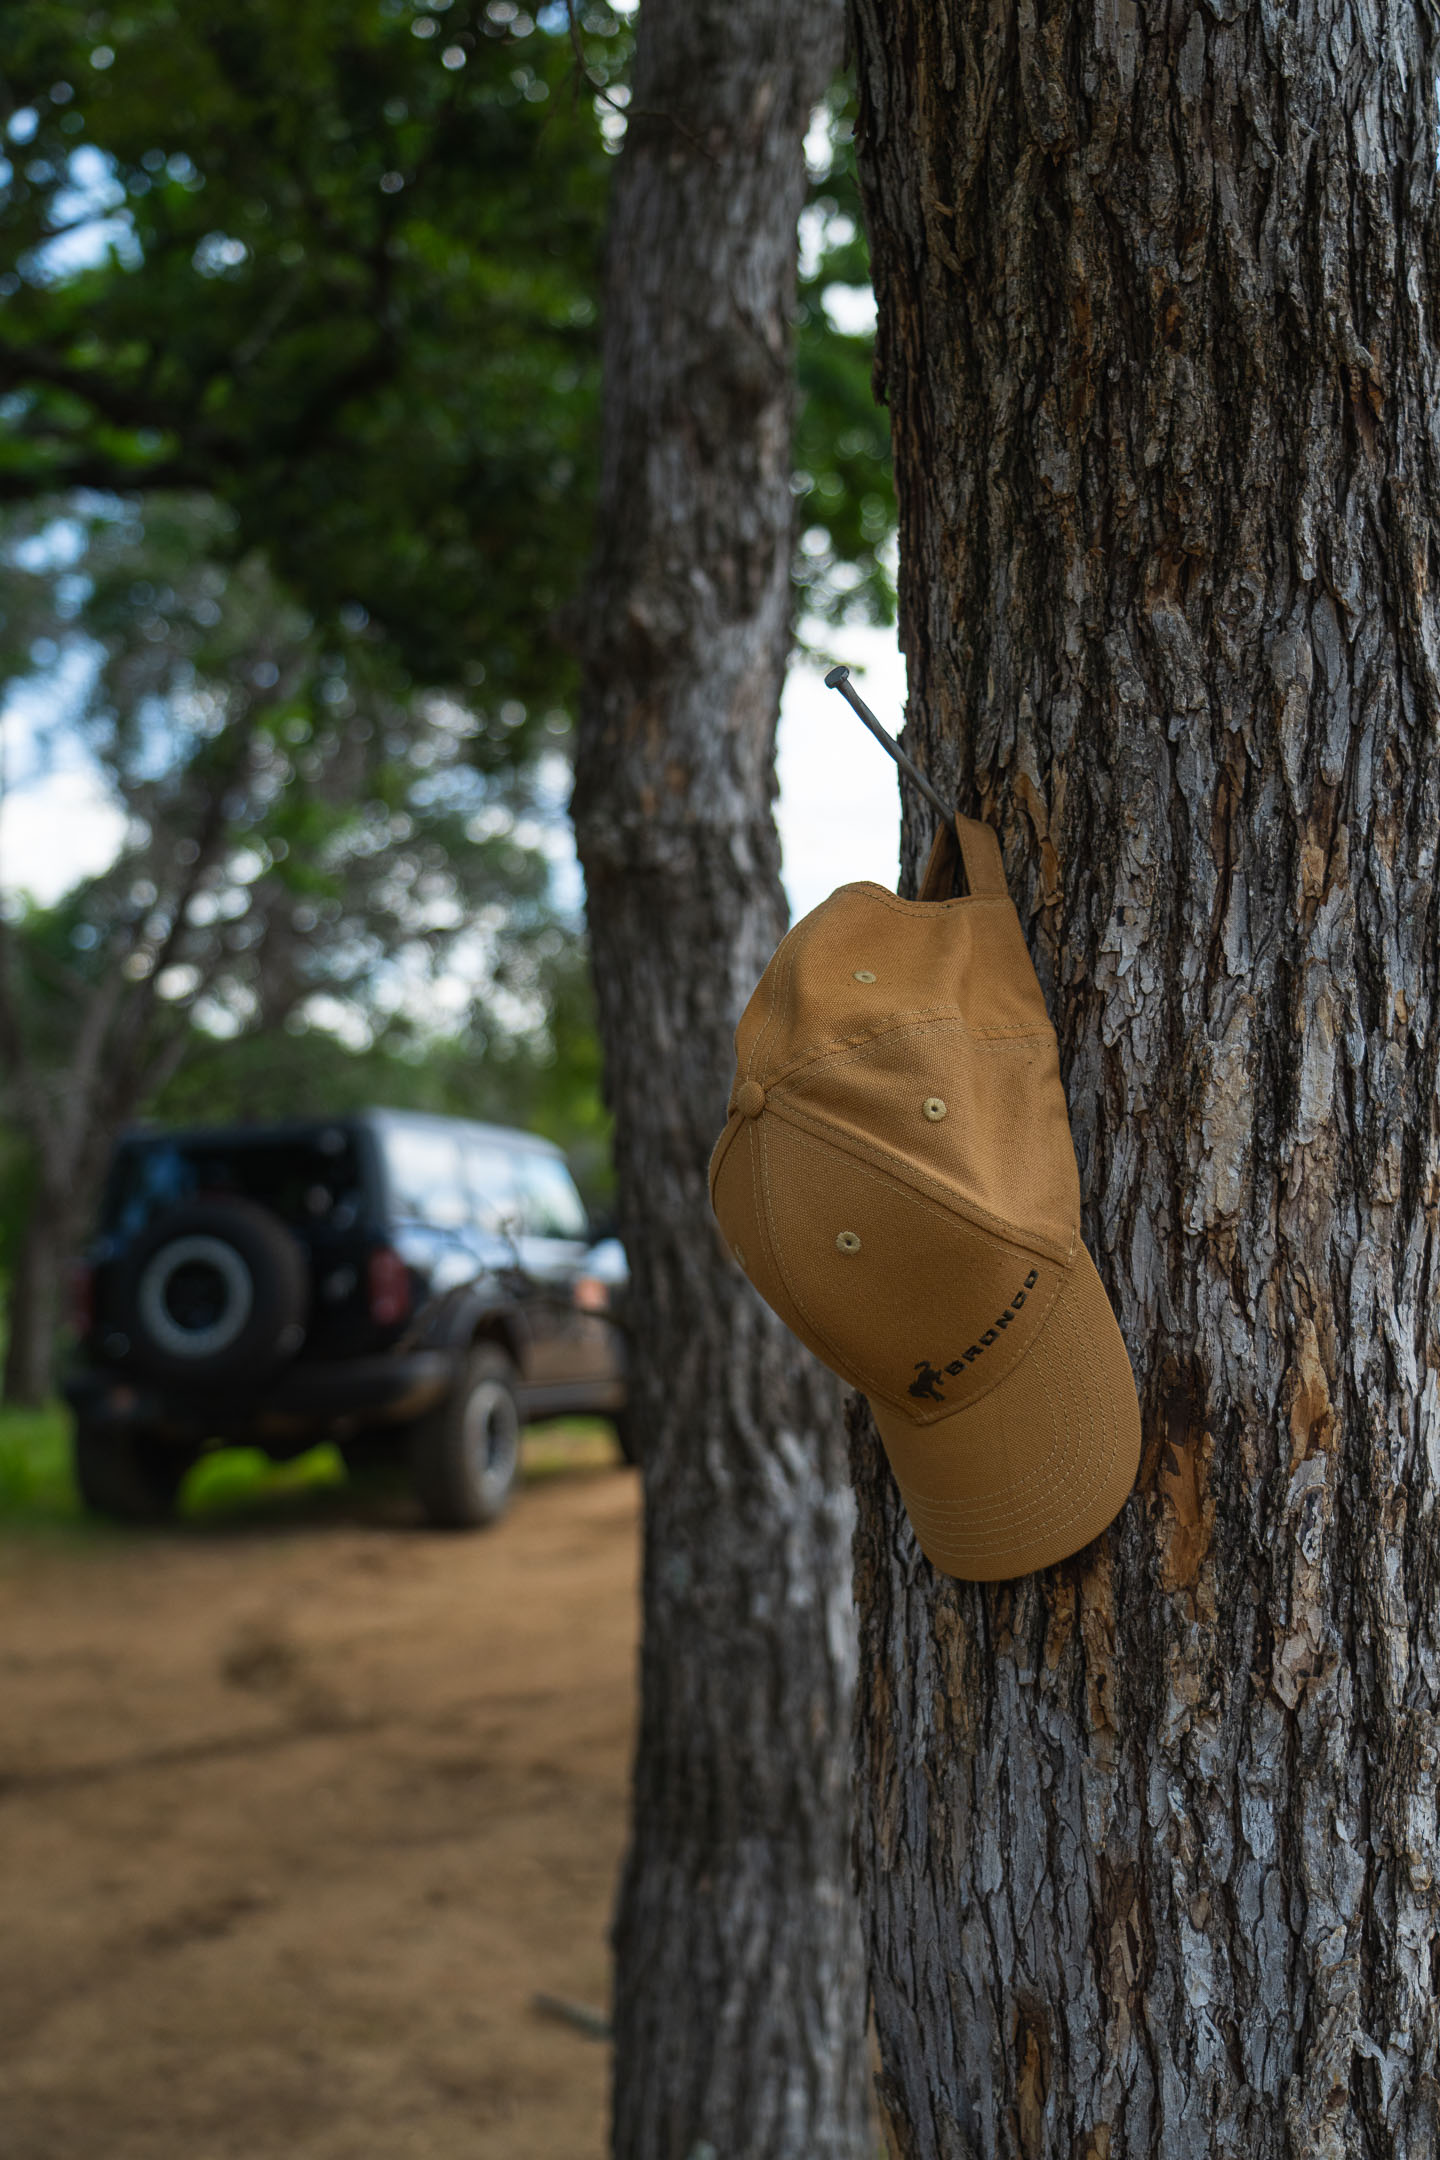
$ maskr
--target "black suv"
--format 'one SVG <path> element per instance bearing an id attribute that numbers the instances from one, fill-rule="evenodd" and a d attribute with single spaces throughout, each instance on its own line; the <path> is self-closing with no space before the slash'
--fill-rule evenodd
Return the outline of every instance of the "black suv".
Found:
<path id="1" fill-rule="evenodd" d="M 120 1141 L 110 1167 L 98 1230 L 79 1280 L 80 1359 L 67 1380 L 78 1487 L 89 1508 L 126 1519 L 154 1518 L 168 1511 L 188 1466 L 217 1442 L 258 1446 L 279 1461 L 334 1439 L 352 1468 L 401 1451 L 429 1519 L 457 1528 L 491 1522 L 504 1508 L 516 1475 L 522 1423 L 570 1412 L 613 1416 L 624 1437 L 623 1251 L 612 1238 L 597 1243 L 560 1150 L 528 1133 L 424 1114 L 376 1110 L 330 1120 L 133 1133 Z"/>

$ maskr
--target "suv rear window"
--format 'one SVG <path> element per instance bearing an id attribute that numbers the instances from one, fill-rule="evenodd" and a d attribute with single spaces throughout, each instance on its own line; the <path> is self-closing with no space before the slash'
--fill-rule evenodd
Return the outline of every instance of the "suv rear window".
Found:
<path id="1" fill-rule="evenodd" d="M 340 1127 L 319 1128 L 313 1137 L 283 1138 L 228 1136 L 218 1140 L 165 1138 L 123 1146 L 116 1156 L 106 1210 L 107 1226 L 127 1236 L 136 1234 L 160 1211 L 185 1200 L 235 1195 L 257 1202 L 295 1229 L 348 1228 L 360 1217 L 363 1196 L 361 1168 L 353 1136 Z"/>

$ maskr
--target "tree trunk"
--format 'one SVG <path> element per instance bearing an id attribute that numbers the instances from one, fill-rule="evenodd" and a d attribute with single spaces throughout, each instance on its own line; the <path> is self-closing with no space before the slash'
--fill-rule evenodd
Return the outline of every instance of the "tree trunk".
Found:
<path id="1" fill-rule="evenodd" d="M 49 1401 L 54 1379 L 55 1336 L 58 1328 L 64 1231 L 42 1193 L 37 1192 L 29 1208 L 10 1281 L 6 1315 L 7 1331 L 3 1379 L 3 1404 L 10 1408 L 39 1408 Z"/>
<path id="2" fill-rule="evenodd" d="M 1103 1540 L 1047 1574 L 986 1590 L 937 1579 L 916 1554 L 867 1424 L 857 1420 L 864 1875 L 887 2098 L 907 2156 L 1153 2160 L 1419 2160 L 1436 2152 L 1440 2030 L 1440 1526 L 1440 1311 L 1436 1297 L 1440 616 L 1437 612 L 1436 16 L 1401 7 L 992 8 L 971 0 L 855 0 L 866 193 L 897 462 L 912 753 L 998 830 L 1061 1043 L 1091 1243 L 1135 1364 L 1147 1440 L 1139 1491 Z"/>
<path id="3" fill-rule="evenodd" d="M 724 1123 L 736 1019 L 786 925 L 772 808 L 774 732 L 791 631 L 791 317 L 806 124 L 839 59 L 841 12 L 830 0 L 645 0 L 639 25 L 629 130 L 615 180 L 607 290 L 603 482 L 574 801 L 616 1147 L 620 1224 L 633 1264 L 636 1324 L 630 1386 L 645 1481 L 644 1641 L 633 1833 L 616 1919 L 614 2149 L 620 2160 L 857 2160 L 870 2153 L 860 1932 L 850 1879 L 850 1733 L 855 1652 L 849 1553 L 852 1519 L 836 1386 L 759 1302 L 720 1241 L 708 1204 L 707 1158 Z"/>

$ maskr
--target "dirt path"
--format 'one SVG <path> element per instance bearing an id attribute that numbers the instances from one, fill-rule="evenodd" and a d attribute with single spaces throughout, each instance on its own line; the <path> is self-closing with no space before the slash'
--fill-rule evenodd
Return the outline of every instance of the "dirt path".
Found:
<path id="1" fill-rule="evenodd" d="M 632 1714 L 638 1493 L 634 1475 L 603 1465 L 530 1484 L 498 1531 L 453 1539 L 414 1529 L 402 1503 L 338 1495 L 225 1526 L 192 1523 L 161 1535 L 0 1545 L 0 2119 L 5 2160 L 593 2160 L 604 2152 L 606 2049 L 532 2009 L 536 1991 L 602 2005 L 607 1989 L 606 1926 L 622 1840 Z"/>

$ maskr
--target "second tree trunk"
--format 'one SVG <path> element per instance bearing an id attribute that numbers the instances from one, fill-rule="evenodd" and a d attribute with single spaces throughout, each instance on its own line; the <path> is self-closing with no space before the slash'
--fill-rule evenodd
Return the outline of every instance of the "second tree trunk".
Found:
<path id="1" fill-rule="evenodd" d="M 610 1103 L 614 1110 L 621 1228 L 632 1260 L 635 1330 L 629 1388 L 646 1498 L 642 1696 L 632 1839 L 616 1921 L 614 2153 L 630 2160 L 870 2160 L 860 1934 L 850 1886 L 851 1520 L 837 1388 L 759 1302 L 721 1242 L 708 1205 L 707 1158 L 725 1119 L 735 1021 L 786 925 L 772 808 L 775 724 L 791 634 L 791 329 L 804 133 L 839 58 L 840 10 L 826 0 L 645 0 L 612 213 L 605 344 L 605 466 L 574 798 Z"/>

